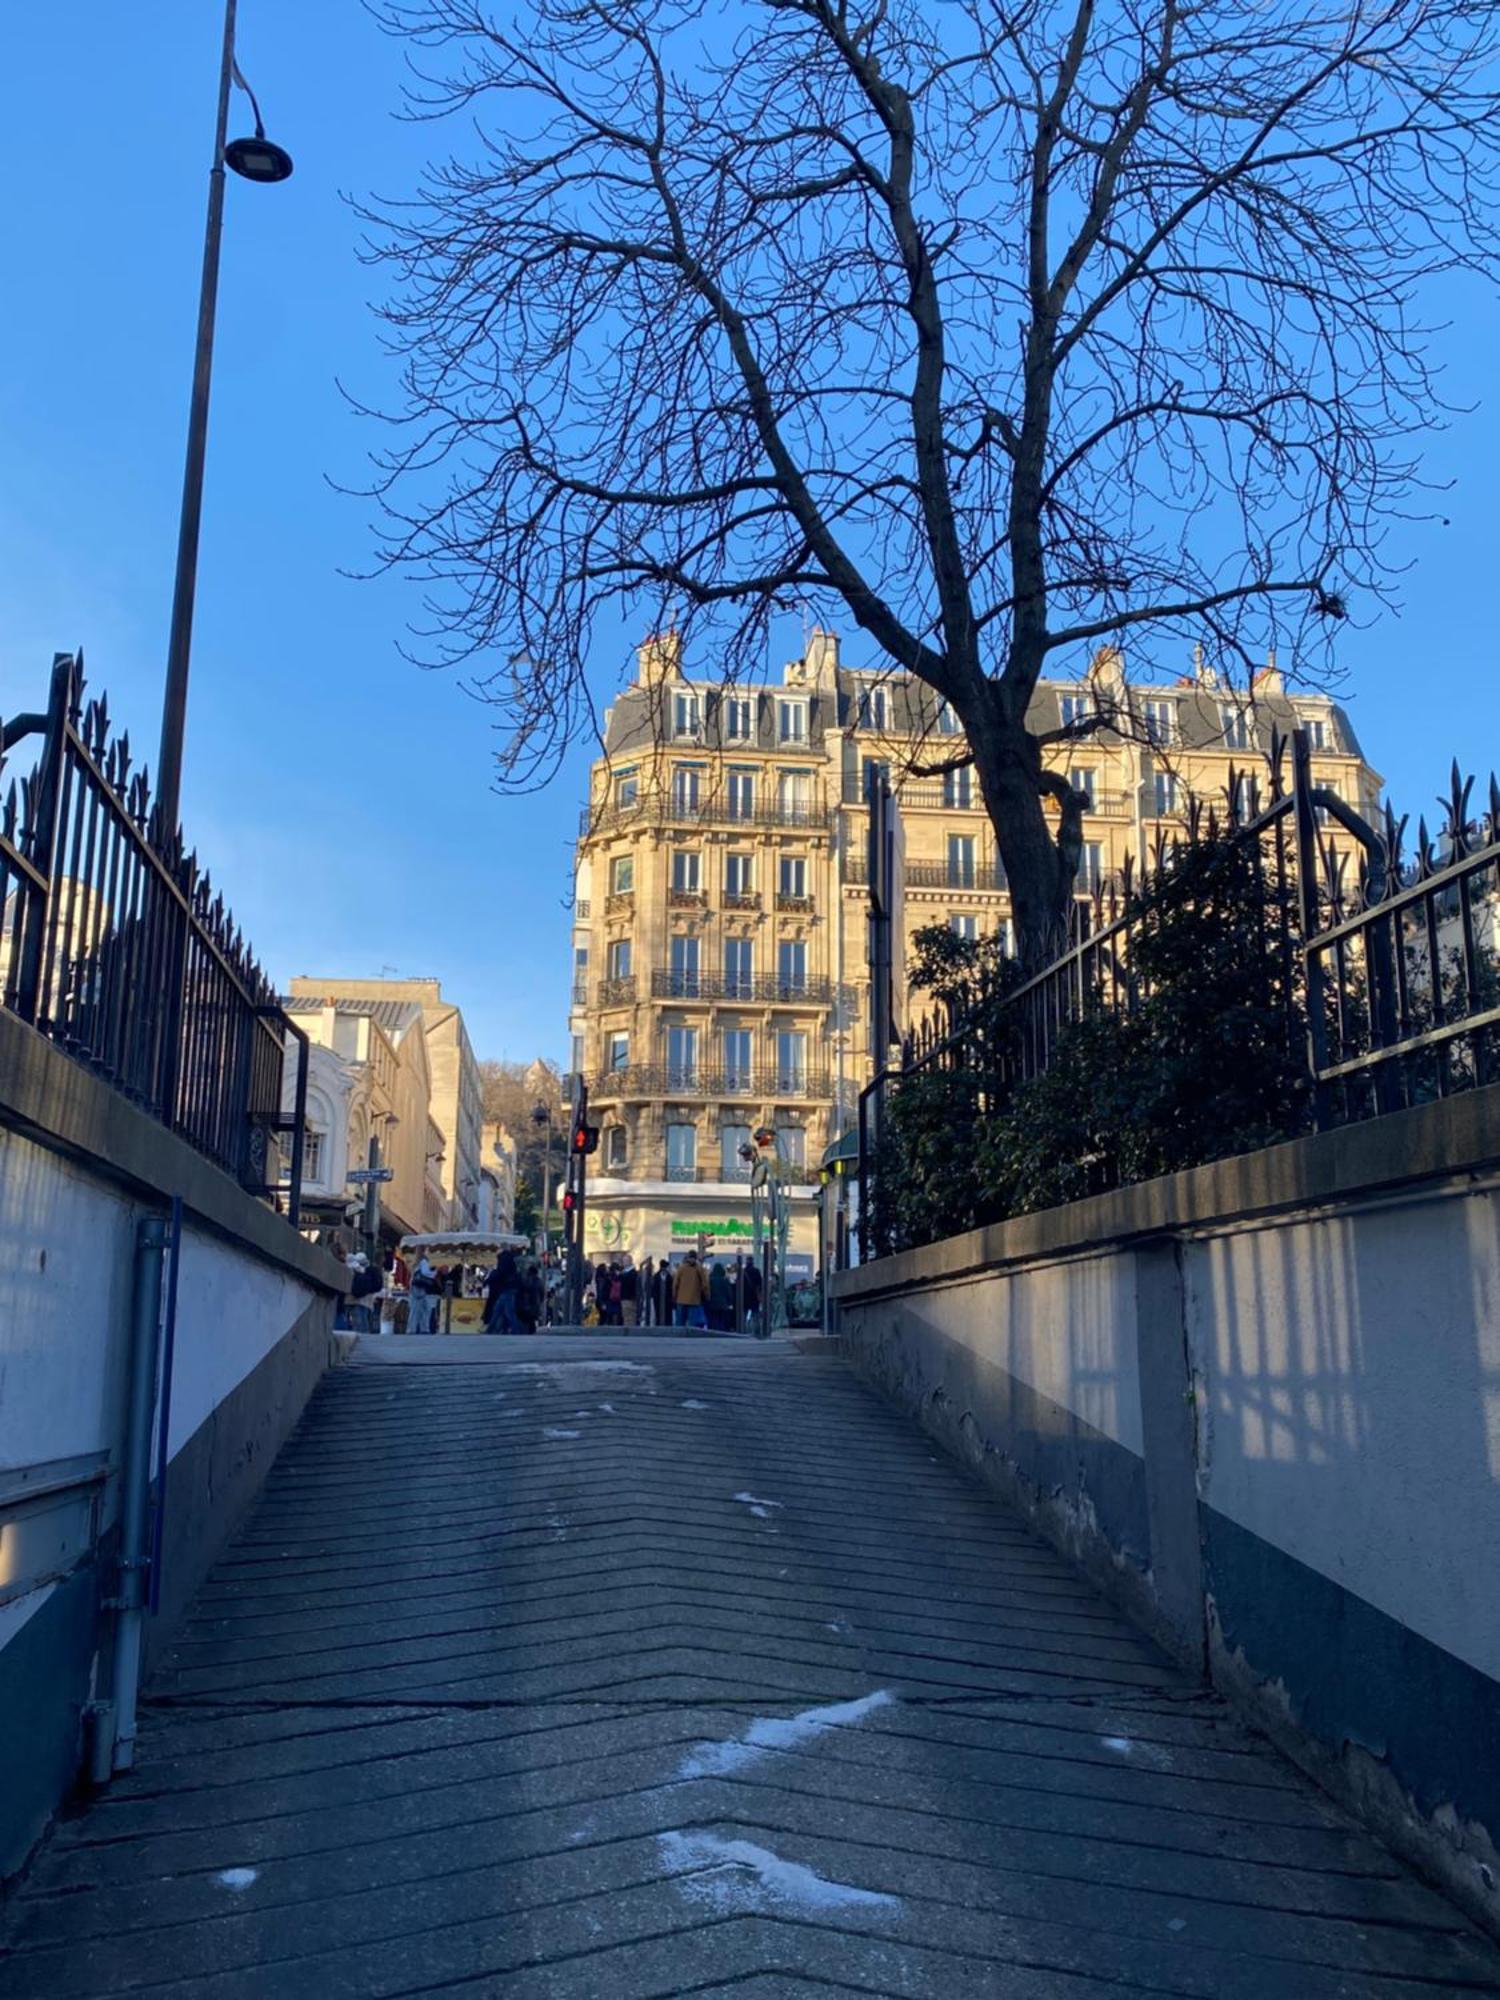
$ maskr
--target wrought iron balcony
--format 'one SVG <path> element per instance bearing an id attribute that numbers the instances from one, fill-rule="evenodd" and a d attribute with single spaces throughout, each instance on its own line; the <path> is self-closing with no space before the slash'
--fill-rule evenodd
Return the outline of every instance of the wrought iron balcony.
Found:
<path id="1" fill-rule="evenodd" d="M 831 810 L 822 802 L 802 804 L 773 800 L 746 806 L 720 794 L 695 800 L 653 793 L 626 804 L 613 804 L 584 809 L 580 816 L 579 840 L 608 836 L 628 828 L 654 825 L 692 827 L 715 825 L 742 826 L 748 829 L 802 829 L 813 833 L 827 830 Z"/>
<path id="2" fill-rule="evenodd" d="M 1003 892 L 1008 888 L 1003 869 L 998 863 L 979 865 L 966 869 L 943 861 L 925 862 L 907 860 L 903 879 L 908 887 L 948 889 L 956 895 Z M 843 878 L 846 884 L 859 886 L 868 883 L 867 862 L 863 856 L 853 856 L 846 861 Z"/>
<path id="3" fill-rule="evenodd" d="M 731 892 L 725 891 L 722 900 L 722 907 L 727 912 L 756 912 L 761 908 L 761 898 L 758 892 Z"/>
<path id="4" fill-rule="evenodd" d="M 777 912 L 811 914 L 814 909 L 814 900 L 812 896 L 778 891 L 774 900 Z"/>
<path id="5" fill-rule="evenodd" d="M 771 974 L 723 975 L 658 967 L 651 975 L 651 998 L 657 999 L 695 1000 L 722 1003 L 762 1004 L 822 1007 L 833 1003 L 833 982 L 824 976 L 787 980 Z"/>
<path id="6" fill-rule="evenodd" d="M 677 887 L 669 887 L 667 893 L 667 903 L 669 908 L 700 909 L 706 907 L 707 899 L 706 893 L 700 889 L 689 889 Z"/>
<path id="7" fill-rule="evenodd" d="M 633 974 L 601 980 L 598 990 L 598 1005 L 604 1008 L 633 1004 L 636 998 L 636 980 Z"/>
<path id="8" fill-rule="evenodd" d="M 658 1098 L 704 1098 L 753 1104 L 830 1099 L 833 1094 L 831 1072 L 802 1065 L 773 1064 L 738 1066 L 710 1065 L 632 1064 L 604 1073 L 591 1084 L 591 1099 L 601 1102 Z"/>

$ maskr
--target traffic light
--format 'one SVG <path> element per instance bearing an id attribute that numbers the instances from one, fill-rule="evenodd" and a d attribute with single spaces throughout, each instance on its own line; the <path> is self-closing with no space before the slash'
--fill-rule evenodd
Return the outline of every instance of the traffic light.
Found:
<path id="1" fill-rule="evenodd" d="M 592 1154 L 597 1150 L 600 1138 L 600 1127 L 581 1123 L 574 1127 L 572 1142 L 574 1152 L 580 1154 Z"/>
<path id="2" fill-rule="evenodd" d="M 570 1214 L 575 1210 L 577 1199 L 575 1191 L 571 1188 L 565 1188 L 562 1194 L 561 1206 L 565 1214 Z"/>

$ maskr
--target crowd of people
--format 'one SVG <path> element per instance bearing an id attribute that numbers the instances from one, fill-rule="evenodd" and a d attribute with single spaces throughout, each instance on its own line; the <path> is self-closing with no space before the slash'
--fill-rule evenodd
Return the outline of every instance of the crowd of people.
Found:
<path id="1" fill-rule="evenodd" d="M 675 1327 L 698 1331 L 759 1331 L 762 1284 L 760 1267 L 749 1257 L 704 1262 L 693 1249 L 680 1261 L 615 1259 L 582 1265 L 582 1324 L 621 1327 Z M 386 1252 L 379 1269 L 359 1251 L 343 1258 L 350 1275 L 340 1320 L 355 1331 L 374 1332 L 382 1321 L 382 1295 L 393 1294 L 404 1303 L 404 1325 L 392 1314 L 397 1329 L 413 1335 L 433 1335 L 441 1329 L 443 1300 L 464 1295 L 463 1265 L 434 1266 L 424 1251 L 410 1264 L 396 1252 Z M 483 1280 L 482 1332 L 493 1335 L 521 1335 L 561 1321 L 566 1311 L 563 1274 L 558 1263 L 503 1248 Z"/>

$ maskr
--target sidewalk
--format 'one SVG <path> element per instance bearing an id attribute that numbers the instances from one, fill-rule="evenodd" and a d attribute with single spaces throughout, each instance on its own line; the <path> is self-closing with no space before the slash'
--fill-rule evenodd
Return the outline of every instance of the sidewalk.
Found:
<path id="1" fill-rule="evenodd" d="M 829 1357 L 790 1345 L 596 1332 L 529 1341 L 369 1341 L 327 1382 L 271 1477 L 260 1512 L 210 1580 L 146 1708 L 139 1769 L 55 1836 L 10 1909 L 4 2000 L 142 1992 L 203 2000 L 329 2000 L 449 1992 L 526 2000 L 624 2000 L 691 1993 L 754 1999 L 859 1993 L 962 2000 L 1096 2000 L 1119 1991 L 1248 2000 L 1414 2000 L 1500 1990 L 1500 1954 L 1139 1639 L 1062 1563 Z"/>

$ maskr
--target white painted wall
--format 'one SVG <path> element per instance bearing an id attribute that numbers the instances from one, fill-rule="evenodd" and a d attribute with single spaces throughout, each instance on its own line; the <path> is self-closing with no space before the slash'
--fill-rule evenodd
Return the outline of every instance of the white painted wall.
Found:
<path id="1" fill-rule="evenodd" d="M 1500 1190 L 1449 1192 L 1418 1201 L 1244 1228 L 1189 1245 L 1185 1263 L 1187 1330 L 1200 1385 L 1200 1493 L 1220 1512 L 1489 1675 L 1500 1671 Z"/>

